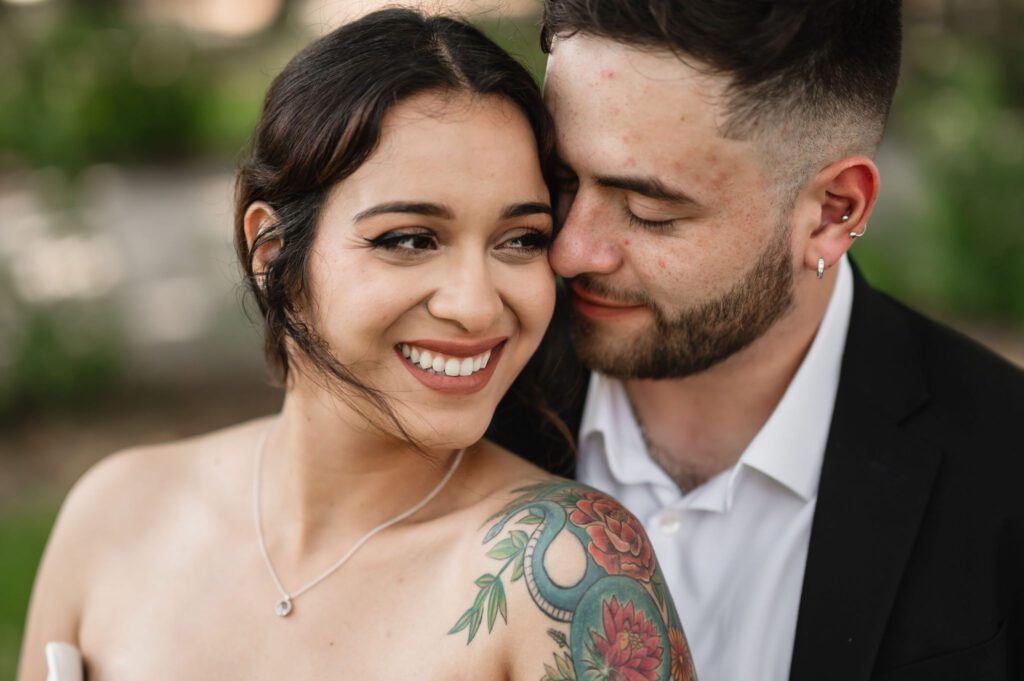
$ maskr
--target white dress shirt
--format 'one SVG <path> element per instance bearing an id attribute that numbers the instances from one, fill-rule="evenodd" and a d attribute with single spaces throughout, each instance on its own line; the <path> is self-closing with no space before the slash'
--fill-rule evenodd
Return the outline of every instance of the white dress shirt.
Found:
<path id="1" fill-rule="evenodd" d="M 853 296 L 852 270 L 845 257 L 840 261 L 837 281 L 825 315 L 804 360 L 776 408 L 735 464 L 685 495 L 649 455 L 622 382 L 596 373 L 591 376 L 580 432 L 579 480 L 614 496 L 641 520 L 650 536 L 690 643 L 700 681 L 787 681 L 789 674 L 800 595 L 820 474 L 838 383 Z"/>

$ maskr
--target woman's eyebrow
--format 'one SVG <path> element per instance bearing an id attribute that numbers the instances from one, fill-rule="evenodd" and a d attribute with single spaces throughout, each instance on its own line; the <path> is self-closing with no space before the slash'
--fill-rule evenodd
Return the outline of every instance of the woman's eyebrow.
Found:
<path id="1" fill-rule="evenodd" d="M 450 219 L 454 217 L 452 210 L 444 205 L 425 202 L 403 202 L 399 201 L 379 204 L 362 211 L 355 216 L 354 223 L 375 216 L 390 213 L 400 213 L 413 214 Z"/>
<path id="2" fill-rule="evenodd" d="M 552 215 L 552 210 L 549 204 L 542 202 L 525 202 L 523 203 L 517 203 L 506 206 L 501 213 L 501 219 L 507 219 L 521 217 L 529 215 L 540 214 Z"/>
<path id="3" fill-rule="evenodd" d="M 389 213 L 413 214 L 450 219 L 454 219 L 454 213 L 448 206 L 425 202 L 386 202 L 361 211 L 355 217 L 353 221 L 357 222 L 371 217 Z M 508 219 L 537 214 L 552 215 L 552 209 L 546 202 L 524 202 L 506 205 L 500 213 L 500 219 Z"/>

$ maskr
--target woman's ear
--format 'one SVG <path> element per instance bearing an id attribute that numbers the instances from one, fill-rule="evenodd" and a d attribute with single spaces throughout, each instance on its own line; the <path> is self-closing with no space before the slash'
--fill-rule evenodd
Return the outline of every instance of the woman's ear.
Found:
<path id="1" fill-rule="evenodd" d="M 256 201 L 249 205 L 243 218 L 243 227 L 248 248 L 251 254 L 255 243 L 257 248 L 252 258 L 252 266 L 253 274 L 259 282 L 268 264 L 277 254 L 283 243 L 280 238 L 274 238 L 266 239 L 263 235 L 277 224 L 277 217 L 270 205 L 262 201 Z"/>
<path id="2" fill-rule="evenodd" d="M 818 173 L 814 181 L 816 210 L 819 216 L 817 227 L 807 241 L 803 259 L 806 267 L 816 270 L 819 258 L 823 259 L 826 270 L 835 265 L 865 230 L 879 190 L 879 173 L 873 161 L 866 156 L 858 155 L 845 158 L 830 165 Z"/>

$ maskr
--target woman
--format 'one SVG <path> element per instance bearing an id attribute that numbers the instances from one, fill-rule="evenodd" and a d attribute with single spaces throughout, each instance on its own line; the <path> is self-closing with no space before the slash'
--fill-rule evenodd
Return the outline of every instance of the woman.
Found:
<path id="1" fill-rule="evenodd" d="M 488 679 L 691 679 L 688 649 L 647 539 L 635 518 L 603 494 L 553 477 L 481 438 L 500 399 L 539 345 L 553 310 L 555 283 L 545 257 L 552 230 L 550 197 L 543 170 L 550 156 L 551 132 L 539 93 L 526 71 L 476 30 L 454 20 L 389 9 L 341 28 L 305 49 L 279 74 L 268 94 L 250 158 L 239 171 L 235 243 L 264 320 L 267 356 L 284 379 L 287 394 L 280 414 L 186 441 L 121 453 L 102 462 L 76 485 L 62 510 L 38 576 L 23 651 L 21 680 L 42 678 L 44 643 L 58 640 L 80 648 L 89 677 L 100 679 L 347 678 Z"/>

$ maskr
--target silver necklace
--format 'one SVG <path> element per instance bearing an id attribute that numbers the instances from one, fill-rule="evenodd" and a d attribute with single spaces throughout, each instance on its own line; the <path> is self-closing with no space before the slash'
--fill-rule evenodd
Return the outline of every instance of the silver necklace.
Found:
<path id="1" fill-rule="evenodd" d="M 255 525 L 262 558 L 281 596 L 275 605 L 275 614 L 282 618 L 288 616 L 293 610 L 293 603 L 295 599 L 321 582 L 340 568 L 370 539 L 378 533 L 398 523 L 414 514 L 426 506 L 446 485 L 453 476 L 461 461 L 465 450 L 459 450 L 451 466 L 439 483 L 420 501 L 412 507 L 372 529 L 355 542 L 341 558 L 314 579 L 294 592 L 288 592 L 279 578 L 268 554 L 263 533 L 260 504 L 261 481 L 260 476 L 263 456 L 273 425 L 263 433 L 256 454 L 253 491 Z"/>

